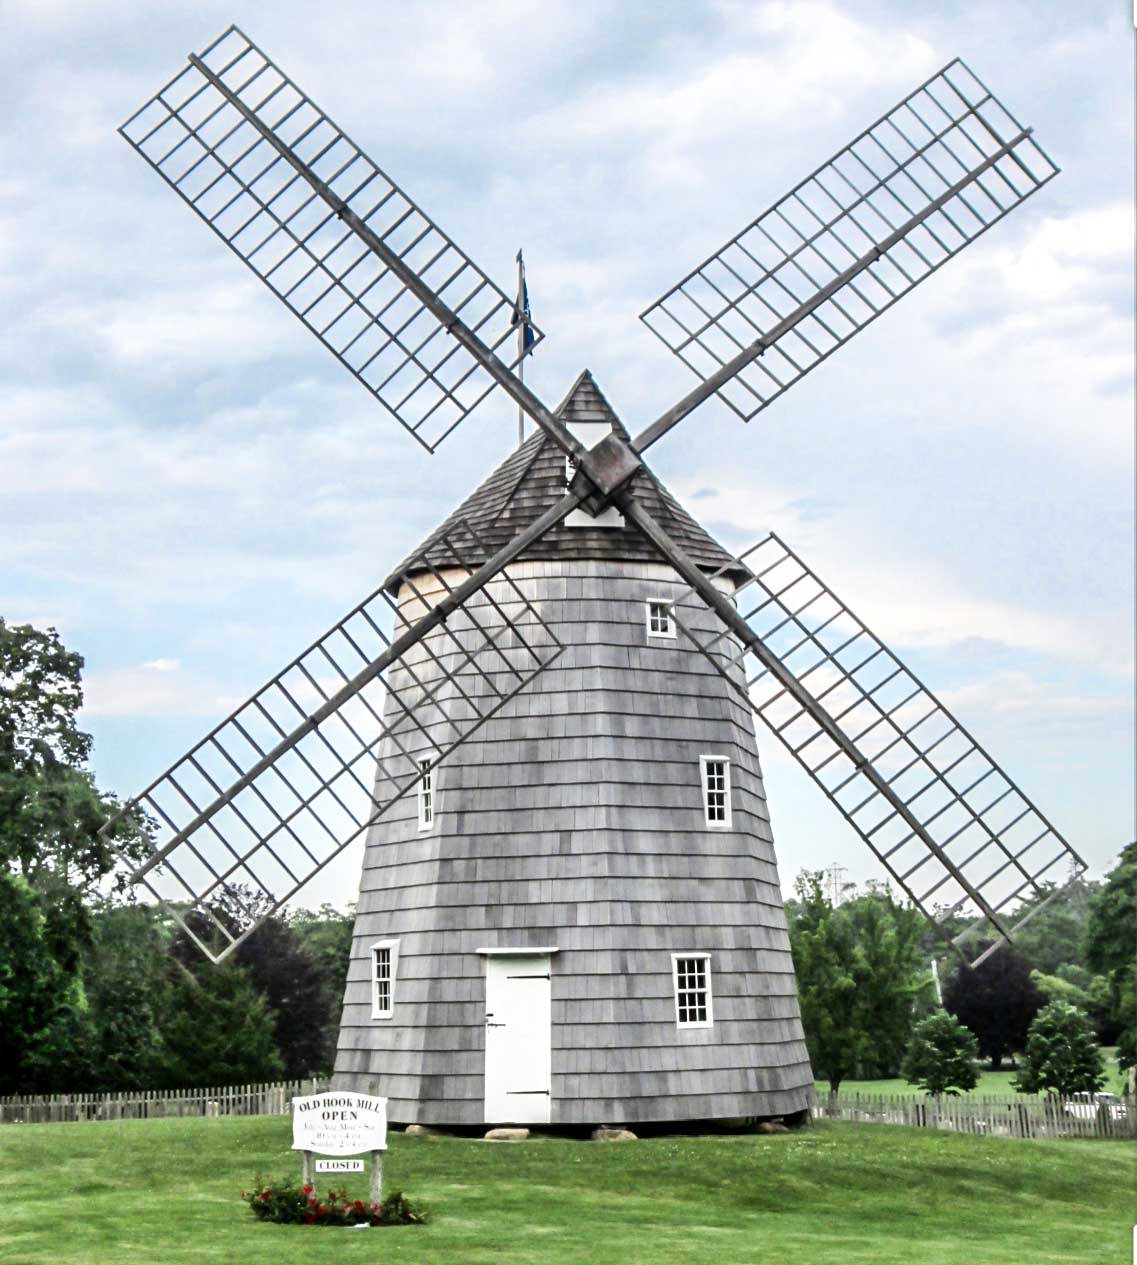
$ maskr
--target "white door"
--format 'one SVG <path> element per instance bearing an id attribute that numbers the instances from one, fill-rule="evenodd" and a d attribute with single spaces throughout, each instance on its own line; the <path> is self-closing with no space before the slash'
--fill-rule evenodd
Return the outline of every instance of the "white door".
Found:
<path id="1" fill-rule="evenodd" d="M 550 957 L 546 955 L 488 955 L 486 962 L 485 1119 L 487 1123 L 546 1123 L 550 1122 L 551 1058 L 551 1016 Z"/>

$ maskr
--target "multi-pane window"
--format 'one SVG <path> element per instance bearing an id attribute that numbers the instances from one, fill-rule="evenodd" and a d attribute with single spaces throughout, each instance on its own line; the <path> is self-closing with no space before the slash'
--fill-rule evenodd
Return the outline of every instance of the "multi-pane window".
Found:
<path id="1" fill-rule="evenodd" d="M 372 965 L 372 1018 L 389 1018 L 393 1012 L 393 1007 L 397 953 L 397 940 L 374 944 L 371 949 Z"/>
<path id="2" fill-rule="evenodd" d="M 708 755 L 701 758 L 705 820 L 707 826 L 714 828 L 729 828 L 731 824 L 731 802 L 730 761 L 722 756 Z"/>
<path id="3" fill-rule="evenodd" d="M 674 638 L 676 636 L 674 623 L 671 616 L 670 605 L 667 601 L 652 600 L 647 602 L 646 623 L 647 632 L 649 636 Z"/>
<path id="4" fill-rule="evenodd" d="M 713 1025 L 712 999 L 709 955 L 688 954 L 674 954 L 673 962 L 676 1014 L 677 1027 L 708 1027 Z"/>
<path id="5" fill-rule="evenodd" d="M 425 830 L 433 824 L 434 813 L 433 773 L 428 760 L 419 761 L 420 777 L 418 783 L 418 824 L 420 830 Z"/>

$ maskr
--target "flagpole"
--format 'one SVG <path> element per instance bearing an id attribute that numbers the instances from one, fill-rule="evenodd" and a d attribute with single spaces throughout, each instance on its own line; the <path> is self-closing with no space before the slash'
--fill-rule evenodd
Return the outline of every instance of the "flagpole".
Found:
<path id="1" fill-rule="evenodd" d="M 524 384 L 524 360 L 526 327 L 524 319 L 518 320 L 517 332 L 518 370 L 520 381 Z M 518 273 L 518 288 L 517 292 L 520 300 L 522 293 L 524 270 L 522 250 L 520 248 L 517 255 Z M 518 446 L 524 442 L 524 411 L 519 403 L 518 408 Z"/>

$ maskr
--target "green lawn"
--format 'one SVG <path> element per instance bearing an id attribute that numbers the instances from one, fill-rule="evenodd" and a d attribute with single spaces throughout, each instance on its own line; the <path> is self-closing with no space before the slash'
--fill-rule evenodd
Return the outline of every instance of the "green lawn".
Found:
<path id="1" fill-rule="evenodd" d="M 917 1088 L 901 1078 L 874 1080 L 846 1080 L 841 1082 L 840 1093 L 845 1094 L 915 1094 L 919 1092 Z M 1016 1092 L 1012 1082 L 1017 1073 L 1010 1068 L 997 1072 L 984 1069 L 980 1074 L 979 1081 L 975 1089 L 969 1092 L 976 1095 L 1012 1095 Z M 824 1097 L 829 1094 L 828 1082 L 818 1080 L 815 1084 L 818 1095 Z"/>
<path id="2" fill-rule="evenodd" d="M 844 1094 L 917 1094 L 919 1090 L 902 1078 L 875 1080 L 846 1080 L 841 1083 L 840 1092 Z M 1013 1096 L 1016 1092 L 1012 1082 L 1018 1073 L 1009 1067 L 997 1072 L 983 1068 L 980 1072 L 979 1081 L 975 1089 L 969 1092 L 975 1095 L 1002 1096 Z M 1106 1081 L 1103 1088 L 1110 1092 L 1121 1094 L 1125 1091 L 1127 1076 L 1117 1067 L 1115 1047 L 1106 1047 L 1102 1050 L 1106 1063 Z M 815 1081 L 816 1093 L 822 1098 L 828 1095 L 829 1089 L 827 1081 Z"/>
<path id="3" fill-rule="evenodd" d="M 174 1262 L 269 1262 L 274 1265 L 383 1260 L 468 1263 L 649 1262 L 655 1265 L 799 1260 L 814 1265 L 957 1265 L 962 1259 L 996 1265 L 1122 1261 L 1128 1253 L 1137 1149 L 1128 1143 L 986 1139 L 882 1126 L 825 1123 L 788 1136 L 668 1137 L 614 1145 L 540 1137 L 520 1145 L 394 1135 L 387 1159 L 387 1187 L 399 1186 L 433 1207 L 431 1226 L 360 1230 L 259 1225 L 238 1197 L 257 1172 L 296 1172 L 287 1117 L 0 1127 L 0 1261 L 10 1265 L 165 1265 Z M 365 1184 L 357 1179 L 348 1189 L 364 1197 Z"/>

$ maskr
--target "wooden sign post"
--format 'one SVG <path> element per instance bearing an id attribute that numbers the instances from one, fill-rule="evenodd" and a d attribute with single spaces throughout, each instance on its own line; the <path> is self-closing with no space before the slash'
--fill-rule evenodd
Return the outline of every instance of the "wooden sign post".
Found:
<path id="1" fill-rule="evenodd" d="M 303 1184 L 313 1185 L 314 1172 L 362 1172 L 363 1160 L 342 1158 L 314 1161 L 314 1155 L 347 1157 L 369 1152 L 371 1157 L 370 1202 L 382 1203 L 382 1157 L 386 1147 L 386 1098 L 346 1091 L 295 1097 L 292 1101 L 293 1123 L 293 1149 L 302 1152 Z"/>

